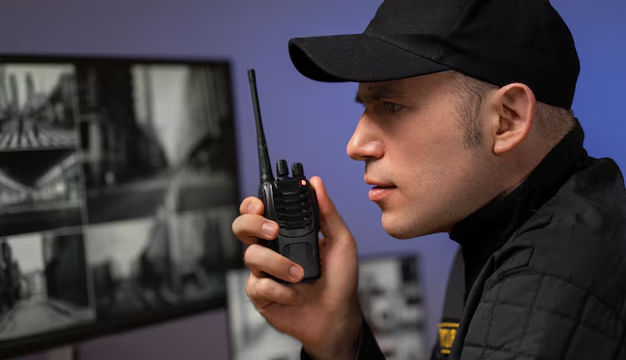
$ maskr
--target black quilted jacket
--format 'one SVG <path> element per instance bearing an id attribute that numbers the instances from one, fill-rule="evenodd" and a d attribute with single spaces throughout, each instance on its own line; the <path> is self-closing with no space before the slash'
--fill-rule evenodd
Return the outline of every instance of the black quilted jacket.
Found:
<path id="1" fill-rule="evenodd" d="M 461 246 L 451 272 L 442 320 L 438 330 L 438 341 L 432 351 L 431 359 L 548 360 L 569 360 L 578 359 L 595 360 L 626 359 L 626 194 L 623 177 L 617 165 L 611 159 L 596 159 L 589 157 L 583 147 L 584 132 L 578 124 L 553 150 L 522 185 L 508 196 L 491 203 L 456 226 L 450 237 Z M 380 360 L 385 359 L 365 321 L 357 360 Z M 303 350 L 302 359 L 308 359 Z"/>

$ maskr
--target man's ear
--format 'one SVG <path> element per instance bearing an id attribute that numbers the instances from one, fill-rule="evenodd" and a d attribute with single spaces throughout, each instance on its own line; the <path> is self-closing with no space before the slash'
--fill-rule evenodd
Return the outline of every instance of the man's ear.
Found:
<path id="1" fill-rule="evenodd" d="M 490 116 L 491 122 L 489 125 L 490 132 L 493 139 L 493 152 L 497 155 L 501 155 L 514 148 L 520 144 L 527 136 L 531 129 L 534 118 L 536 103 L 536 99 L 531 89 L 526 85 L 519 83 L 511 83 L 499 89 L 492 95 L 489 108 L 493 111 L 493 116 Z"/>

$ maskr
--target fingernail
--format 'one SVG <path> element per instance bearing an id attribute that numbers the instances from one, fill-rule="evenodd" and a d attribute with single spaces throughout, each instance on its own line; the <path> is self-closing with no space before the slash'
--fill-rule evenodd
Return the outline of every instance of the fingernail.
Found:
<path id="1" fill-rule="evenodd" d="M 262 224 L 262 231 L 268 236 L 273 236 L 276 230 L 276 225 L 273 223 L 269 222 Z"/>
<path id="2" fill-rule="evenodd" d="M 289 272 L 290 276 L 295 280 L 300 280 L 304 273 L 303 269 L 298 266 L 292 266 L 291 268 L 290 266 Z"/>
<path id="3" fill-rule="evenodd" d="M 257 205 L 258 204 L 252 203 L 254 204 L 250 204 L 248 208 L 248 212 L 252 214 L 255 213 L 256 213 Z"/>

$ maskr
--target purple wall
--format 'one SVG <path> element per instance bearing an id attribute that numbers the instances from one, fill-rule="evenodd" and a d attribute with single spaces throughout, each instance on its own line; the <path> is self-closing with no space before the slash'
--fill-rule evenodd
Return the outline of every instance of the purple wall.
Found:
<path id="1" fill-rule="evenodd" d="M 447 273 L 456 245 L 443 235 L 408 241 L 398 241 L 385 234 L 381 226 L 378 207 L 367 199 L 367 186 L 362 182 L 363 165 L 348 159 L 344 149 L 362 110 L 353 101 L 356 84 L 325 84 L 313 82 L 300 76 L 291 65 L 287 53 L 287 41 L 290 37 L 362 32 L 381 0 L 320 0 L 313 2 L 278 0 L 252 1 L 248 0 L 208 1 L 193 0 L 123 1 L 30 0 L 4 2 L 0 17 L 0 52 L 87 54 L 160 55 L 229 58 L 233 63 L 243 196 L 256 194 L 258 178 L 253 118 L 246 70 L 253 66 L 256 70 L 265 127 L 273 163 L 280 158 L 304 163 L 306 175 L 320 175 L 325 181 L 332 197 L 358 241 L 360 253 L 365 255 L 394 252 L 413 252 L 421 255 L 430 330 L 428 342 L 432 341 L 441 306 Z M 583 66 L 574 108 L 587 132 L 587 147 L 593 156 L 611 156 L 626 170 L 626 147 L 622 140 L 626 134 L 625 120 L 620 109 L 624 100 L 622 86 L 626 85 L 626 22 L 626 4 L 621 0 L 602 0 L 601 5 L 595 0 L 554 0 L 554 5 L 570 25 L 576 39 Z M 178 356 L 185 359 L 227 359 L 226 315 L 222 311 L 86 343 L 81 348 L 86 360 L 114 359 L 172 359 Z"/>

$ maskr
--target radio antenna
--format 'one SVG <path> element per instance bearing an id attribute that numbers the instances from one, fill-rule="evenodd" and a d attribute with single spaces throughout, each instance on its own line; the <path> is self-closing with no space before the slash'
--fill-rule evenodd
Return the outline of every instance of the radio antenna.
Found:
<path id="1" fill-rule="evenodd" d="M 261 183 L 263 183 L 271 181 L 273 177 L 266 141 L 261 118 L 260 108 L 256 83 L 256 78 L 254 69 L 249 69 L 248 74 L 252 96 L 253 106 L 256 124 L 257 137 L 258 155 L 260 178 Z"/>

